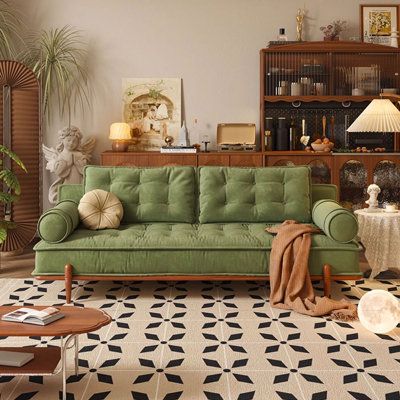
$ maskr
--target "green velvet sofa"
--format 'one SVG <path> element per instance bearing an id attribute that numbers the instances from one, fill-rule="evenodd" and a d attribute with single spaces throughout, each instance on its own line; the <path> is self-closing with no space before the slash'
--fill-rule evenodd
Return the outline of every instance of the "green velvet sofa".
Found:
<path id="1" fill-rule="evenodd" d="M 269 257 L 274 236 L 265 231 L 266 227 L 291 219 L 318 226 L 322 232 L 313 235 L 309 266 L 313 280 L 324 278 L 325 292 L 329 295 L 331 279 L 358 279 L 361 275 L 359 268 L 359 247 L 355 239 L 357 232 L 357 221 L 352 213 L 344 209 L 335 201 L 337 193 L 334 185 L 311 185 L 311 172 L 307 166 L 252 168 L 175 166 L 171 167 L 149 168 L 87 166 L 84 171 L 83 185 L 61 185 L 58 205 L 44 213 L 39 220 L 38 231 L 42 239 L 34 248 L 36 254 L 34 276 L 38 279 L 65 279 L 67 303 L 71 298 L 71 281 L 75 280 L 196 279 L 234 280 L 239 279 L 268 279 Z M 85 229 L 80 225 L 77 207 L 82 194 L 97 188 L 112 192 L 121 200 L 124 210 L 120 228 L 94 231 Z"/>

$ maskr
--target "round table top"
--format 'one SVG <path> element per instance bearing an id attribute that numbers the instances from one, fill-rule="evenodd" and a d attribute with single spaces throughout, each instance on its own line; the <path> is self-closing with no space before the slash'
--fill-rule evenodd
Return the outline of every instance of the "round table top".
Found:
<path id="1" fill-rule="evenodd" d="M 387 212 L 383 210 L 385 209 L 376 209 L 378 210 L 373 212 L 369 212 L 365 211 L 368 209 L 358 209 L 360 210 L 355 210 L 355 214 L 360 215 L 367 217 L 372 217 L 389 218 L 393 218 L 400 217 L 400 213 L 398 210 L 395 212 Z"/>
<path id="2" fill-rule="evenodd" d="M 111 322 L 111 317 L 103 311 L 92 308 L 87 308 L 71 306 L 56 307 L 66 316 L 58 320 L 45 326 L 14 322 L 2 321 L 0 318 L 0 336 L 61 336 L 63 337 L 71 335 L 87 333 L 97 330 Z M 39 310 L 49 307 L 47 306 L 0 306 L 0 317 L 12 311 L 22 308 L 31 308 Z"/>

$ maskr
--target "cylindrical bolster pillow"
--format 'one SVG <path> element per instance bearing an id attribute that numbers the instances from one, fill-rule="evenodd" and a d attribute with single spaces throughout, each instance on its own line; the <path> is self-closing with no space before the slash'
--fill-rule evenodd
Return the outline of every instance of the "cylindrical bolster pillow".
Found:
<path id="1" fill-rule="evenodd" d="M 334 240 L 341 243 L 347 243 L 351 241 L 356 237 L 358 230 L 358 224 L 357 219 L 352 212 L 342 207 L 336 202 L 332 200 L 319 200 L 313 205 L 312 216 L 313 222 L 329 237 Z"/>
<path id="2" fill-rule="evenodd" d="M 79 223 L 78 204 L 71 200 L 64 200 L 59 203 L 53 208 L 45 212 L 40 218 L 38 222 L 38 232 L 40 237 L 45 241 L 51 243 L 58 243 L 64 240 L 75 230 Z"/>

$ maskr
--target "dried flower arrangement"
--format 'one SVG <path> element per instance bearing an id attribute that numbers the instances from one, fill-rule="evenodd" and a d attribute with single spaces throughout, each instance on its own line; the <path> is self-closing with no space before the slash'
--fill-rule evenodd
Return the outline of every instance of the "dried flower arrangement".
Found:
<path id="1" fill-rule="evenodd" d="M 346 29 L 346 25 L 347 23 L 346 21 L 338 20 L 334 20 L 332 23 L 325 26 L 320 27 L 320 30 L 323 32 L 324 36 L 324 40 L 338 40 L 338 37 L 340 33 Z"/>

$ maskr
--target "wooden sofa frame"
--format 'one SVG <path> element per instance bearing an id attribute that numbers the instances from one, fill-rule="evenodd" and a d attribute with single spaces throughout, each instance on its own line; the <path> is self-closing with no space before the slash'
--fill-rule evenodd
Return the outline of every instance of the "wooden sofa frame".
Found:
<path id="1" fill-rule="evenodd" d="M 73 267 L 70 263 L 65 266 L 65 271 L 64 276 L 60 275 L 52 276 L 36 276 L 35 278 L 39 280 L 64 280 L 65 282 L 66 303 L 71 304 L 72 284 L 73 280 L 90 281 L 94 280 L 105 281 L 134 281 L 139 280 L 154 281 L 158 280 L 165 281 L 222 281 L 240 281 L 249 280 L 260 281 L 264 280 L 268 281 L 270 280 L 269 276 L 233 275 L 175 275 L 167 276 L 163 275 L 141 276 L 93 275 L 73 275 Z M 356 280 L 360 279 L 360 275 L 331 275 L 332 267 L 328 264 L 323 265 L 323 275 L 311 275 L 311 280 L 316 281 L 323 280 L 324 295 L 330 297 L 331 295 L 331 280 Z"/>

